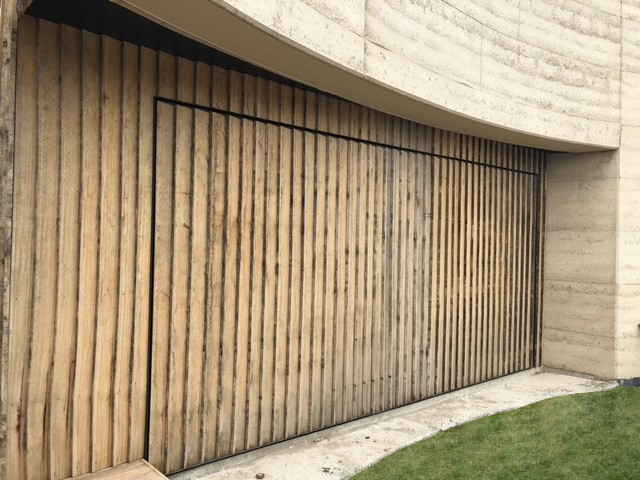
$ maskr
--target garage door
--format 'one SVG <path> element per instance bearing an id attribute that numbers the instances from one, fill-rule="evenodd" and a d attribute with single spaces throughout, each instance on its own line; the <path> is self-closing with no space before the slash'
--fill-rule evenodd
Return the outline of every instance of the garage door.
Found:
<path id="1" fill-rule="evenodd" d="M 474 154 L 490 158 L 479 143 L 457 152 L 454 137 L 435 136 L 409 122 L 378 124 L 376 114 L 341 100 L 252 79 L 250 95 L 228 94 L 229 103 L 219 110 L 160 98 L 156 100 L 155 205 L 151 370 L 148 448 L 151 462 L 165 472 L 173 472 L 534 366 L 536 348 L 539 176 L 516 162 L 474 162 Z M 390 144 L 393 131 L 404 141 Z"/>

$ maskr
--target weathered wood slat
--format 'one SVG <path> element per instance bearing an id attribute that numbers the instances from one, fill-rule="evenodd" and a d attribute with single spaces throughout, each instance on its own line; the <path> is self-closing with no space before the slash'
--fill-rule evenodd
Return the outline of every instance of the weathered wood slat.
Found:
<path id="1" fill-rule="evenodd" d="M 322 427 L 334 424 L 334 409 L 328 407 L 333 405 L 335 359 L 336 287 L 336 271 L 335 267 L 336 243 L 337 179 L 338 175 L 337 142 L 324 136 L 316 135 L 318 161 L 326 163 L 326 186 L 325 197 L 326 206 L 324 214 L 325 222 L 325 244 L 324 261 L 325 277 L 323 282 L 324 290 L 324 314 L 323 323 L 325 340 L 323 351 L 325 369 L 323 379 L 322 404 Z M 332 115 L 338 113 L 330 106 L 327 96 L 319 96 L 318 101 L 318 111 L 317 124 L 318 128 L 324 131 L 328 130 Z"/>
<path id="2" fill-rule="evenodd" d="M 153 190 L 153 170 L 150 159 L 153 155 L 153 135 L 148 135 L 148 129 L 153 129 L 153 103 L 145 101 L 156 93 L 158 82 L 158 53 L 146 48 L 140 48 L 139 63 L 139 72 L 146 72 L 139 77 L 139 103 L 136 108 L 138 137 L 138 150 L 133 158 L 126 158 L 126 162 L 131 162 L 137 165 L 137 176 L 138 180 L 135 216 L 136 220 L 136 252 L 135 305 L 133 338 L 129 339 L 132 354 L 130 406 L 129 460 L 140 458 L 144 455 L 146 444 L 146 420 L 147 402 L 140 400 L 147 398 L 148 369 L 149 325 L 150 305 L 149 300 L 153 293 L 150 283 L 151 246 L 154 233 L 152 228 L 153 210 L 152 194 Z"/>
<path id="3" fill-rule="evenodd" d="M 265 201 L 266 197 L 265 188 L 266 175 L 265 168 L 266 163 L 265 138 L 266 128 L 264 124 L 256 124 L 254 132 L 254 186 L 253 190 L 254 206 L 254 216 L 252 242 L 253 266 L 251 289 L 251 347 L 249 392 L 248 397 L 247 448 L 256 448 L 260 443 L 261 407 L 261 395 L 259 394 L 261 386 L 261 377 L 263 373 L 262 356 L 264 311 L 263 306 L 264 278 L 264 243 L 266 223 L 265 210 Z M 266 86 L 267 82 L 261 79 L 256 79 L 255 96 L 255 113 L 264 118 L 266 114 Z"/>
<path id="4" fill-rule="evenodd" d="M 37 143 L 37 130 L 33 128 L 37 121 L 38 113 L 37 106 L 38 82 L 30 81 L 20 85 L 16 98 L 16 135 L 14 176 L 16 180 L 14 188 L 13 242 L 12 249 L 12 278 L 11 299 L 9 315 L 13 322 L 21 322 L 22 328 L 13 328 L 9 341 L 9 366 L 12 373 L 8 381 L 8 390 L 9 414 L 7 420 L 7 473 L 18 478 L 25 476 L 26 451 L 21 440 L 22 427 L 26 415 L 30 414 L 26 396 L 26 391 L 31 374 L 27 368 L 30 342 L 32 334 L 31 323 L 33 316 L 33 287 L 36 275 L 34 254 L 35 250 L 36 214 Z M 22 49 L 37 50 L 37 26 L 35 20 L 27 19 L 22 22 L 23 28 L 19 29 L 18 41 Z M 35 79 L 38 73 L 37 55 L 19 55 L 17 61 L 17 77 Z M 21 285 L 14 285 L 18 280 Z"/>
<path id="5" fill-rule="evenodd" d="M 241 121 L 240 126 L 241 141 L 240 148 L 239 170 L 240 180 L 238 187 L 240 198 L 238 219 L 239 257 L 237 292 L 237 304 L 236 375 L 236 397 L 234 401 L 234 434 L 232 450 L 236 452 L 246 450 L 247 426 L 248 380 L 250 324 L 250 308 L 252 253 L 252 245 L 250 232 L 252 228 L 254 199 L 252 194 L 253 188 L 254 158 L 254 132 L 255 126 L 253 122 Z M 238 88 L 242 88 L 242 104 L 238 106 L 239 110 L 246 112 L 253 112 L 254 93 L 252 89 L 253 83 L 247 75 L 236 80 Z"/>
<path id="6" fill-rule="evenodd" d="M 58 259 L 58 285 L 55 330 L 60 333 L 55 337 L 53 357 L 57 359 L 53 365 L 50 416 L 50 445 L 60 445 L 60 454 L 52 457 L 50 475 L 55 478 L 71 474 L 72 429 L 70 424 L 71 390 L 69 386 L 69 374 L 75 356 L 77 305 L 74 301 L 78 287 L 79 187 L 80 175 L 81 143 L 77 133 L 80 129 L 81 107 L 77 91 L 80 86 L 80 32 L 65 27 L 61 32 L 61 48 L 68 53 L 61 61 L 60 69 L 72 71 L 71 75 L 62 78 L 60 89 L 60 183 L 63 184 L 65 179 L 77 188 L 67 189 L 59 188 L 59 207 L 61 227 L 58 231 L 59 240 Z"/>
<path id="7" fill-rule="evenodd" d="M 31 435 L 25 439 L 26 455 L 31 456 L 43 455 L 49 448 L 48 427 L 47 406 L 51 401 L 51 387 L 49 383 L 54 352 L 56 313 L 56 301 L 58 286 L 57 270 L 58 252 L 57 215 L 60 183 L 60 132 L 57 120 L 60 110 L 60 83 L 39 81 L 37 92 L 37 121 L 35 125 L 39 132 L 37 143 L 36 204 L 34 217 L 38 220 L 35 227 L 35 248 L 33 292 L 33 310 L 30 351 L 38 353 L 28 355 L 27 366 L 30 379 L 26 393 L 26 400 L 29 406 L 29 414 L 26 418 L 27 428 L 33 431 L 45 425 L 43 435 Z M 38 52 L 38 68 L 47 76 L 56 76 L 60 68 L 60 30 L 49 24 L 39 24 L 38 37 L 49 37 L 49 42 Z M 50 467 L 47 463 L 27 463 L 27 476 L 31 478 L 49 477 Z"/>
<path id="8" fill-rule="evenodd" d="M 171 259 L 174 232 L 171 227 L 174 207 L 173 202 L 175 191 L 173 176 L 169 176 L 168 172 L 173 172 L 173 161 L 175 134 L 175 114 L 171 107 L 160 105 L 158 109 L 158 117 L 164 119 L 155 126 L 158 143 L 155 169 L 157 173 L 156 190 L 163 193 L 156 196 L 154 244 L 153 315 L 152 348 L 158 356 L 158 361 L 152 363 L 151 406 L 151 416 L 159 420 L 150 425 L 150 462 L 162 470 L 165 464 L 163 458 L 155 452 L 165 452 L 167 448 L 167 434 L 168 422 L 167 409 L 169 352 L 166 346 L 170 341 L 170 334 L 172 291 L 171 286 L 172 264 L 164 259 Z M 165 95 L 173 95 L 177 84 L 175 60 L 166 54 L 160 54 L 158 59 L 159 79 L 159 93 Z"/>
<path id="9" fill-rule="evenodd" d="M 307 302 L 311 301 L 311 309 L 306 317 L 303 312 L 305 346 L 312 355 L 312 361 L 307 361 L 307 353 L 299 350 L 301 370 L 310 372 L 310 384 L 308 379 L 300 383 L 298 395 L 300 399 L 298 415 L 301 421 L 298 425 L 298 432 L 321 428 L 323 424 L 324 372 L 324 354 L 327 339 L 324 280 L 327 274 L 325 262 L 326 222 L 327 184 L 326 175 L 327 163 L 318 149 L 318 137 L 306 132 L 301 140 L 304 155 L 305 207 L 303 216 L 304 226 L 304 260 L 301 266 L 307 286 L 313 281 L 313 288 L 308 290 L 312 300 L 303 294 L 301 308 L 307 313 Z M 318 105 L 318 95 L 308 93 L 303 97 L 306 101 L 300 123 L 312 128 L 317 125 Z M 314 222 L 309 221 L 307 217 L 310 212 Z M 313 172 L 314 184 L 308 179 Z"/>
<path id="10" fill-rule="evenodd" d="M 114 389 L 114 418 L 130 418 L 132 380 L 130 376 L 132 369 L 132 350 L 131 339 L 134 333 L 135 314 L 136 246 L 137 218 L 128 212 L 135 212 L 137 203 L 138 175 L 136 158 L 138 149 L 138 113 L 132 109 L 121 108 L 121 176 L 120 180 L 121 188 L 120 208 L 121 228 L 120 232 L 118 296 L 119 300 L 115 344 L 115 356 L 118 360 L 115 364 L 113 375 Z M 123 44 L 121 52 L 122 71 L 121 76 L 122 87 L 121 97 L 122 105 L 139 103 L 139 48 L 130 44 Z M 128 462 L 130 446 L 129 422 L 114 422 L 114 439 L 112 463 L 119 464 Z"/>
<path id="11" fill-rule="evenodd" d="M 187 342 L 187 353 L 185 379 L 185 409 L 187 413 L 184 423 L 184 462 L 188 465 L 200 462 L 202 457 L 202 441 L 200 431 L 200 426 L 203 420 L 203 373 L 205 360 L 206 316 L 206 295 L 209 212 L 208 194 L 209 183 L 211 115 L 206 112 L 194 111 L 192 119 L 193 125 L 192 175 L 191 182 L 192 205 L 188 226 L 190 230 L 191 242 L 189 252 L 189 268 L 191 273 L 188 303 L 190 315 Z M 195 73 L 195 100 L 202 104 L 210 104 L 211 100 L 210 84 L 211 80 L 211 68 L 198 63 Z"/>

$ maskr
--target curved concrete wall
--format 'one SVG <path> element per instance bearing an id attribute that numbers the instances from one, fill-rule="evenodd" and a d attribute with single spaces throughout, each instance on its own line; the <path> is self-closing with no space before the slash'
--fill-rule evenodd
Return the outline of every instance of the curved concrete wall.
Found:
<path id="1" fill-rule="evenodd" d="M 170 0 L 115 0 L 141 13 L 203 42 L 294 79 L 387 112 L 443 128 L 545 148 L 579 151 L 618 147 L 620 131 L 621 2 L 612 0 L 351 0 L 192 0 L 183 3 Z"/>
<path id="2" fill-rule="evenodd" d="M 595 375 L 599 377 L 625 379 L 640 378 L 640 323 L 638 315 L 640 308 L 640 120 L 640 3 L 636 0 L 622 0 L 619 5 L 621 20 L 620 111 L 621 137 L 619 150 L 614 151 L 574 155 L 561 154 L 550 156 L 547 173 L 547 217 L 545 251 L 543 362 L 547 366 Z M 600 58 L 597 51 L 593 59 Z"/>

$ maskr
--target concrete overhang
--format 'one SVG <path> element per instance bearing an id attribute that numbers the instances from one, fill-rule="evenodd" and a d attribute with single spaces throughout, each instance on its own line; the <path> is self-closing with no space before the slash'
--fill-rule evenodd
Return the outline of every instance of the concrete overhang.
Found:
<path id="1" fill-rule="evenodd" d="M 187 37 L 280 75 L 360 104 L 413 121 L 444 129 L 495 140 L 550 150 L 570 152 L 585 152 L 614 149 L 619 146 L 619 125 L 593 121 L 592 136 L 586 135 L 579 139 L 552 136 L 515 128 L 511 125 L 502 125 L 439 105 L 396 88 L 381 81 L 344 66 L 293 41 L 286 36 L 265 26 L 223 2 L 216 3 L 212 0 L 110 0 L 113 2 Z M 575 118 L 577 126 L 590 124 L 588 120 Z M 546 131 L 553 131 L 553 126 L 547 126 Z"/>

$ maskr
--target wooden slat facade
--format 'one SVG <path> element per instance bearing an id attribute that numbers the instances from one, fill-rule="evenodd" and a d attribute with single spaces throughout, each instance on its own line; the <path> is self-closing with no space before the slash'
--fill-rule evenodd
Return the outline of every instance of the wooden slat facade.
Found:
<path id="1" fill-rule="evenodd" d="M 154 320 L 151 444 L 151 462 L 170 472 L 417 400 L 427 388 L 428 377 L 414 375 L 413 366 L 420 368 L 422 354 L 415 330 L 428 316 L 428 259 L 430 228 L 415 229 L 415 224 L 428 225 L 431 177 L 429 156 L 269 124 L 158 103 Z M 266 101 L 271 118 L 288 123 L 299 117 L 301 127 L 310 127 L 302 114 L 317 95 L 284 87 L 259 86 L 266 81 L 217 70 L 219 89 L 241 97 L 237 111 L 256 112 L 255 102 Z M 360 107 L 333 100 L 324 104 L 335 131 L 353 135 L 356 123 L 366 121 Z M 185 377 L 192 369 L 203 378 L 202 388 L 184 390 Z M 179 69 L 192 86 L 194 73 L 183 66 Z M 417 140 L 420 126 L 405 125 Z M 250 279 L 263 281 L 261 288 L 251 288 Z M 373 369 L 374 357 L 388 359 Z M 375 198 L 381 198 L 379 213 L 373 209 Z M 181 438 L 199 438 L 200 442 L 181 442 Z M 198 341 L 196 348 L 186 348 L 191 341 Z M 253 90 L 265 90 L 266 99 Z M 384 397 L 372 405 L 371 397 Z M 323 245 L 330 243 L 332 256 Z M 254 349 L 258 355 L 248 362 Z"/>
<path id="2" fill-rule="evenodd" d="M 180 58 L 68 27 L 24 17 L 19 28 L 15 176 L 11 284 L 7 456 L 8 479 L 66 478 L 140 459 L 146 449 L 146 408 L 150 405 L 150 462 L 165 473 L 178 470 L 534 366 L 538 319 L 533 320 L 540 294 L 541 220 L 545 158 L 543 152 L 450 133 L 395 118 L 324 94 Z M 161 102 L 154 108 L 155 95 L 282 122 L 277 124 Z"/>

